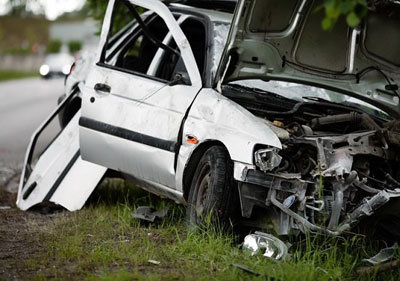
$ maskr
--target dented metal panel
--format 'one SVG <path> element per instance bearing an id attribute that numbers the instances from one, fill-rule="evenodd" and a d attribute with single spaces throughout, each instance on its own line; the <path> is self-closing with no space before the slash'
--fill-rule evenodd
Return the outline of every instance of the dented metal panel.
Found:
<path id="1" fill-rule="evenodd" d="M 260 145 L 281 148 L 281 143 L 279 139 L 269 126 L 238 104 L 220 94 L 212 89 L 202 89 L 191 107 L 189 114 L 185 122 L 183 133 L 183 138 L 188 135 L 196 137 L 200 142 L 196 145 L 185 142 L 183 142 L 179 152 L 178 160 L 176 184 L 177 189 L 182 191 L 182 178 L 183 172 L 191 155 L 198 145 L 212 141 L 217 141 L 223 144 L 227 149 L 235 165 L 234 175 L 236 180 L 241 180 L 243 170 L 249 167 L 254 167 L 253 154 L 256 145 Z"/>
<path id="2" fill-rule="evenodd" d="M 266 146 L 270 146 L 278 148 L 282 147 L 279 139 L 269 126 L 256 117 L 247 110 L 238 104 L 211 89 L 203 89 L 198 96 L 193 104 L 185 124 L 184 135 L 195 135 L 200 141 L 217 140 L 225 144 L 230 154 L 232 160 L 250 164 L 253 164 L 253 156 L 254 146 L 258 144 Z"/>

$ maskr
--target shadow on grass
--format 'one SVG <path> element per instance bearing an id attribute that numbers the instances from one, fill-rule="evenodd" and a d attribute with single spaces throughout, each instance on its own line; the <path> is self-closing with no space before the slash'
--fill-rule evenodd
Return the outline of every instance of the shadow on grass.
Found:
<path id="1" fill-rule="evenodd" d="M 95 208 L 99 206 L 106 207 L 113 207 L 129 209 L 130 211 L 134 212 L 138 206 L 148 206 L 156 210 L 159 210 L 167 208 L 169 209 L 168 213 L 162 221 L 162 225 L 167 222 L 172 223 L 180 221 L 183 221 L 185 214 L 185 207 L 181 205 L 177 204 L 173 201 L 168 199 L 163 199 L 156 195 L 150 193 L 123 179 L 111 178 L 105 178 L 92 194 L 86 203 L 86 207 Z"/>

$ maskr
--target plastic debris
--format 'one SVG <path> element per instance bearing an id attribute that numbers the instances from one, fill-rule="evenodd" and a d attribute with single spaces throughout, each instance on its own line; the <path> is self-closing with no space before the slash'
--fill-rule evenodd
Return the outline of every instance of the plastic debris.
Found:
<path id="1" fill-rule="evenodd" d="M 282 260 L 288 258 L 288 246 L 284 242 L 272 235 L 261 232 L 255 232 L 254 234 L 250 234 L 245 237 L 243 245 L 243 249 L 250 252 L 252 256 L 256 255 L 261 254 L 265 257 L 272 258 L 278 260 Z"/>
<path id="2" fill-rule="evenodd" d="M 136 209 L 136 212 L 133 212 L 131 215 L 132 218 L 134 218 L 142 220 L 147 222 L 154 223 L 156 219 L 160 219 L 164 217 L 168 212 L 169 209 L 167 208 L 162 210 L 156 211 L 150 207 L 146 206 L 141 206 Z"/>
<path id="3" fill-rule="evenodd" d="M 152 259 L 148 260 L 148 262 L 155 265 L 159 265 L 161 262 L 154 260 L 150 260 Z"/>
<path id="4" fill-rule="evenodd" d="M 395 252 L 399 247 L 397 243 L 395 243 L 392 247 L 384 248 L 379 251 L 379 253 L 372 257 L 368 259 L 363 259 L 363 261 L 368 262 L 374 265 L 376 265 L 387 261 L 393 258 Z"/>

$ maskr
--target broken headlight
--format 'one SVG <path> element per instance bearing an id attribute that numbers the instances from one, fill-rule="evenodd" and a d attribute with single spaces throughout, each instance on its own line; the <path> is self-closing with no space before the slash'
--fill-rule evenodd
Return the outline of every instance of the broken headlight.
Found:
<path id="1" fill-rule="evenodd" d="M 278 153 L 279 149 L 275 148 L 267 148 L 265 149 L 261 149 L 256 151 L 255 154 L 255 162 L 258 167 L 263 171 L 271 171 L 280 165 L 282 158 Z"/>

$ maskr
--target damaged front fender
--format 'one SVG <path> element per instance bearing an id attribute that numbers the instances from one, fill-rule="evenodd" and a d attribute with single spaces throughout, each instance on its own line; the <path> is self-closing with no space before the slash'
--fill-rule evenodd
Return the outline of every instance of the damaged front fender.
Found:
<path id="1" fill-rule="evenodd" d="M 254 168 L 254 151 L 256 146 L 265 147 L 273 147 L 279 150 L 282 148 L 281 142 L 274 131 L 267 125 L 255 116 L 241 106 L 212 89 L 202 89 L 193 104 L 185 123 L 182 136 L 184 140 L 180 149 L 178 158 L 177 175 L 177 188 L 182 190 L 182 178 L 178 175 L 183 175 L 183 172 L 189 160 L 198 146 L 204 143 L 217 141 L 225 146 L 235 166 L 234 171 L 234 176 L 236 180 L 241 180 L 244 169 Z M 196 143 L 185 141 L 188 137 L 197 139 Z"/>

